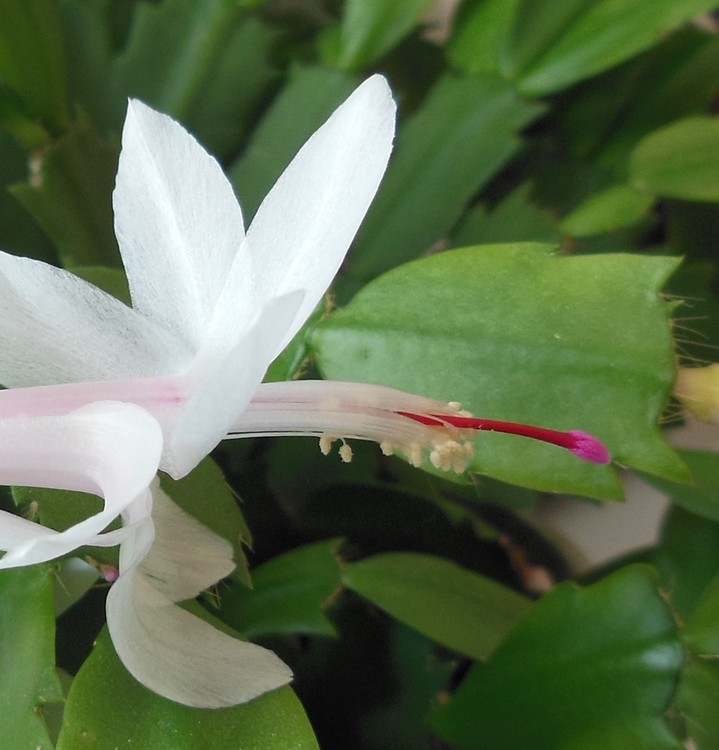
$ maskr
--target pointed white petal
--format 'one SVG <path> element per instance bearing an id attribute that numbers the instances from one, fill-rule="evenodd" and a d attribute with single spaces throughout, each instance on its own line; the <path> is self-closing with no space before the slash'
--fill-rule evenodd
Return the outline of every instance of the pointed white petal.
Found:
<path id="1" fill-rule="evenodd" d="M 289 682 L 292 675 L 284 663 L 269 650 L 231 637 L 167 600 L 136 567 L 121 576 L 112 587 L 107 599 L 107 621 L 113 644 L 124 665 L 139 682 L 160 695 L 186 705 L 203 708 L 216 708 L 243 703 Z"/>
<path id="2" fill-rule="evenodd" d="M 288 343 L 318 303 L 337 272 L 380 183 L 389 158 L 394 130 L 395 107 L 387 82 L 380 76 L 373 76 L 354 91 L 302 148 L 262 203 L 247 233 L 247 243 L 257 272 L 254 279 L 259 300 L 300 288 L 307 292 L 297 316 L 282 342 L 282 347 Z"/>
<path id="3" fill-rule="evenodd" d="M 179 124 L 133 99 L 128 106 L 114 196 L 115 227 L 135 309 L 160 323 L 195 347 L 199 346 L 233 258 L 241 244 L 244 234 L 241 212 L 230 185 L 219 166 Z"/>
<path id="4" fill-rule="evenodd" d="M 185 512 L 158 487 L 153 490 L 153 508 L 152 515 L 155 526 L 155 538 L 151 548 L 140 565 L 141 570 L 158 590 L 172 602 L 190 599 L 230 574 L 235 567 L 233 559 L 233 548 L 230 542 L 211 531 L 203 524 Z"/>
<path id="5" fill-rule="evenodd" d="M 174 604 L 165 594 L 169 592 L 173 596 L 197 593 L 196 586 L 213 584 L 223 576 L 226 541 L 221 539 L 183 512 L 155 485 L 153 489 L 154 504 L 153 517 L 144 517 L 134 504 L 128 510 L 125 520 L 135 524 L 135 532 L 122 543 L 120 558 L 121 576 L 111 588 L 107 602 L 107 622 L 115 649 L 126 667 L 141 683 L 158 694 L 186 705 L 204 708 L 214 708 L 242 703 L 289 682 L 292 673 L 271 651 L 231 637 Z M 195 562 L 204 570 L 199 575 L 189 570 Z M 178 550 L 170 550 L 170 539 L 177 534 L 173 541 Z M 180 578 L 176 581 L 170 580 L 175 572 Z"/>
<path id="6" fill-rule="evenodd" d="M 295 316 L 303 297 L 302 292 L 294 292 L 272 300 L 257 313 L 254 321 L 226 354 L 212 349 L 198 356 L 198 372 L 190 373 L 189 377 L 197 378 L 198 382 L 165 445 L 160 468 L 176 478 L 186 475 L 220 442 L 252 398 L 278 348 L 279 343 Z"/>
<path id="7" fill-rule="evenodd" d="M 106 293 L 68 272 L 41 262 L 0 252 L 0 383 L 7 387 L 40 385 L 88 380 L 118 379 L 156 375 L 174 371 L 188 363 L 191 354 L 182 342 Z"/>
<path id="8" fill-rule="evenodd" d="M 50 560 L 89 543 L 134 501 L 145 494 L 157 468 L 162 446 L 161 430 L 157 423 L 147 412 L 134 405 L 110 402 L 89 405 L 64 416 L 0 419 L 0 481 L 4 484 L 69 489 L 93 493 L 104 499 L 104 508 L 96 514 L 62 532 L 50 530 L 24 519 L 3 515 L 0 519 L 0 547 L 8 551 L 0 561 L 0 569 Z"/>
<path id="9" fill-rule="evenodd" d="M 245 242 L 236 255 L 227 274 L 224 286 L 216 302 L 213 317 L 204 334 L 204 346 L 227 352 L 255 319 L 258 309 L 262 307 L 264 300 L 258 300 L 253 286 L 254 270 L 251 257 L 247 251 Z"/>

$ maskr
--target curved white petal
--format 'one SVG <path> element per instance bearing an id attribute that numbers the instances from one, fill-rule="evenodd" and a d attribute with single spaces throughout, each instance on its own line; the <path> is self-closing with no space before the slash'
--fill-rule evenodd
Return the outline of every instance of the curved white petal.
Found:
<path id="1" fill-rule="evenodd" d="M 292 676 L 286 665 L 270 651 L 259 646 L 233 638 L 172 603 L 153 587 L 142 573 L 135 569 L 121 576 L 111 588 L 107 602 L 107 620 L 114 647 L 125 666 L 139 682 L 164 697 L 189 706 L 204 708 L 216 708 L 243 703 L 289 682 Z"/>
<path id="2" fill-rule="evenodd" d="M 290 341 L 320 300 L 337 272 L 379 185 L 389 159 L 394 131 L 395 105 L 385 78 L 375 75 L 359 86 L 306 143 L 279 179 L 261 205 L 247 232 L 246 242 L 256 270 L 255 281 L 257 298 L 261 300 L 297 289 L 306 290 L 306 296 L 296 318 L 282 342 L 280 350 Z"/>
<path id="3" fill-rule="evenodd" d="M 174 604 L 169 595 L 197 594 L 196 586 L 213 584 L 227 573 L 228 542 L 204 527 L 178 507 L 157 487 L 153 490 L 154 502 L 153 516 L 141 523 L 122 545 L 120 560 L 121 575 L 112 587 L 107 599 L 107 623 L 114 646 L 125 666 L 139 682 L 160 695 L 183 704 L 203 708 L 215 708 L 243 703 L 267 691 L 285 685 L 291 678 L 291 672 L 271 651 L 231 637 Z M 190 570 L 194 564 L 201 567 L 201 574 Z M 156 526 L 156 537 L 153 543 L 153 520 Z M 131 511 L 127 520 L 134 520 Z"/>
<path id="4" fill-rule="evenodd" d="M 158 423 L 144 410 L 134 405 L 110 402 L 89 405 L 63 416 L 0 419 L 0 481 L 4 484 L 60 488 L 94 493 L 105 500 L 101 511 L 64 531 L 58 532 L 9 514 L 0 516 L 0 548 L 8 551 L 0 561 L 0 569 L 50 560 L 92 542 L 104 528 L 133 502 L 144 496 L 157 470 L 162 446 L 162 435 Z"/>
<path id="5" fill-rule="evenodd" d="M 198 379 L 191 396 L 166 440 L 160 468 L 176 478 L 186 475 L 223 439 L 232 425 L 250 401 L 278 349 L 279 344 L 302 303 L 302 292 L 294 292 L 272 300 L 257 312 L 253 322 L 227 353 L 215 351 L 213 346 L 207 353 L 198 355 L 197 371 L 187 376 Z"/>
<path id="6" fill-rule="evenodd" d="M 185 512 L 167 496 L 158 485 L 153 491 L 153 505 L 152 516 L 155 526 L 155 537 L 152 546 L 140 564 L 142 572 L 148 577 L 154 587 L 170 600 L 174 602 L 190 599 L 228 575 L 234 570 L 233 547 L 230 542 L 214 533 L 203 524 Z"/>
<path id="7" fill-rule="evenodd" d="M 241 212 L 231 187 L 220 167 L 178 123 L 135 100 L 130 100 L 122 136 L 122 148 L 113 198 L 116 234 L 127 274 L 134 308 L 174 332 L 195 348 L 199 346 L 233 258 L 243 240 L 244 232 Z"/>
<path id="8" fill-rule="evenodd" d="M 0 252 L 0 383 L 7 387 L 44 385 L 89 380 L 120 379 L 164 374 L 186 366 L 190 358 L 190 351 L 182 342 L 103 291 L 66 271 L 41 262 Z"/>

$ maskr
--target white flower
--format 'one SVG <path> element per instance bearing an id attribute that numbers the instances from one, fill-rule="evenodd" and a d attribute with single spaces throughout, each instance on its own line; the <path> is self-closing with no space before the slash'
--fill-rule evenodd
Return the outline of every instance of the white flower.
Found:
<path id="1" fill-rule="evenodd" d="M 64 270 L 35 261 L 0 253 L 0 382 L 11 389 L 0 392 L 0 424 L 31 418 L 55 425 L 98 408 L 86 405 L 98 401 L 124 402 L 138 420 L 155 418 L 163 434 L 160 468 L 177 478 L 186 475 L 224 437 L 304 433 L 318 436 L 325 453 L 337 437 L 376 440 L 385 453 L 401 452 L 416 466 L 427 460 L 440 469 L 462 471 L 471 455 L 473 430 L 503 430 L 555 442 L 589 460 L 606 460 L 595 439 L 578 432 L 562 433 L 474 418 L 459 407 L 377 386 L 309 381 L 260 385 L 267 368 L 302 326 L 332 281 L 377 189 L 391 151 L 395 107 L 385 80 L 376 75 L 360 86 L 303 147 L 264 200 L 245 236 L 240 208 L 218 164 L 177 123 L 137 102 L 129 103 L 114 199 L 116 233 L 132 296 L 132 309 Z M 157 467 L 159 446 L 136 470 L 132 445 L 125 454 L 128 488 L 98 483 L 106 502 L 104 510 L 64 533 L 62 544 L 51 545 L 57 533 L 21 520 L 26 540 L 0 530 L 0 548 L 9 550 L 0 567 L 46 560 L 80 546 L 122 540 L 119 577 L 108 598 L 108 628 L 123 662 L 139 681 L 164 696 L 192 706 L 215 707 L 243 702 L 290 680 L 289 670 L 270 652 L 225 635 L 176 606 L 228 574 L 232 569 L 230 545 L 178 509 L 155 487 L 153 512 L 147 467 Z M 126 449 L 109 439 L 107 445 L 75 457 L 80 467 L 93 454 L 110 474 L 119 466 L 104 451 Z M 104 538 L 97 537 L 108 521 L 122 512 L 124 528 Z M 55 473 L 46 477 L 51 486 L 76 486 Z M 342 441 L 340 457 L 351 460 L 351 447 Z M 17 481 L 43 485 L 31 472 Z M 147 444 L 154 430 L 145 424 Z"/>
<path id="2" fill-rule="evenodd" d="M 50 427 L 74 423 L 74 416 L 101 408 L 86 405 L 111 399 L 140 419 L 157 444 L 154 453 L 141 441 L 129 450 L 115 439 L 65 457 L 44 480 L 36 472 L 36 454 L 29 454 L 34 471 L 7 475 L 6 482 L 92 490 L 85 482 L 65 480 L 61 470 L 81 472 L 95 463 L 117 468 L 108 453 L 119 453 L 130 487 L 117 488 L 96 470 L 106 508 L 62 534 L 12 516 L 3 516 L 0 547 L 8 550 L 0 567 L 28 564 L 65 554 L 82 545 L 121 541 L 120 574 L 108 597 L 107 618 L 113 642 L 125 665 L 140 682 L 164 696 L 192 706 L 215 707 L 244 702 L 291 680 L 290 670 L 269 650 L 230 637 L 176 606 L 232 572 L 231 546 L 175 506 L 159 489 L 147 490 L 162 448 L 160 467 L 176 477 L 184 476 L 227 434 L 252 399 L 268 366 L 304 323 L 330 284 L 375 193 L 389 157 L 394 127 L 394 105 L 386 82 L 377 75 L 360 86 L 303 147 L 262 204 L 245 236 L 239 204 L 218 164 L 177 123 L 137 102 L 129 103 L 114 199 L 116 232 L 131 291 L 132 309 L 66 271 L 35 261 L 0 253 L 0 382 L 11 389 L 0 392 L 0 425 L 35 420 L 45 445 L 59 436 Z M 99 538 L 100 530 L 122 512 L 124 528 Z M 107 433 L 119 428 L 108 408 Z"/>

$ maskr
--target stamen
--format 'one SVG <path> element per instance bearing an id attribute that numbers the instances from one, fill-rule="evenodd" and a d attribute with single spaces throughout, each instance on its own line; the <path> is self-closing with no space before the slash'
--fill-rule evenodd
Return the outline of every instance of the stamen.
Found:
<path id="1" fill-rule="evenodd" d="M 428 462 L 437 469 L 461 473 L 467 468 L 474 455 L 473 439 L 478 431 L 492 431 L 514 434 L 554 444 L 570 451 L 581 459 L 596 463 L 607 463 L 611 460 L 608 451 L 597 439 L 581 431 L 563 432 L 508 422 L 475 418 L 457 402 L 445 403 L 378 385 L 308 380 L 262 384 L 254 397 L 232 428 L 228 437 L 252 437 L 294 435 L 313 435 L 319 438 L 320 449 L 324 455 L 330 454 L 334 441 L 342 440 L 339 452 L 342 461 L 351 460 L 352 452 L 346 440 L 369 440 L 378 443 L 383 455 L 401 454 L 411 465 L 419 467 Z"/>
<path id="2" fill-rule="evenodd" d="M 351 446 L 343 440 L 341 445 L 338 451 L 340 458 L 343 463 L 351 463 L 353 456 L 353 452 Z"/>
<path id="3" fill-rule="evenodd" d="M 394 455 L 394 446 L 390 442 L 386 441 L 382 441 L 379 445 L 382 454 L 388 457 Z"/>
<path id="4" fill-rule="evenodd" d="M 319 445 L 320 451 L 324 456 L 328 456 L 331 451 L 332 446 L 336 439 L 336 438 L 331 437 L 324 435 L 319 438 Z"/>

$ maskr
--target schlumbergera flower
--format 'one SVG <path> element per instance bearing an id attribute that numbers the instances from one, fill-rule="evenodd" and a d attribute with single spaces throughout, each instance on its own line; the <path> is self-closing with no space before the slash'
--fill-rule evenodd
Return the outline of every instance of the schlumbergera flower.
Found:
<path id="1" fill-rule="evenodd" d="M 158 421 L 163 437 L 159 467 L 177 478 L 186 475 L 224 437 L 301 434 L 318 436 L 324 453 L 336 438 L 376 440 L 385 453 L 399 452 L 417 466 L 427 460 L 440 469 L 463 471 L 471 455 L 471 438 L 478 429 L 511 432 L 555 443 L 590 461 L 608 462 L 606 450 L 591 436 L 477 419 L 458 406 L 373 385 L 308 381 L 261 384 L 266 368 L 296 334 L 327 290 L 379 185 L 391 151 L 395 107 L 385 80 L 376 76 L 363 83 L 303 147 L 264 200 L 245 235 L 240 208 L 220 167 L 179 124 L 136 101 L 129 104 L 114 196 L 115 228 L 132 298 L 131 308 L 64 270 L 31 260 L 0 253 L 0 382 L 11 389 L 0 393 L 0 418 L 57 418 L 95 402 L 109 400 L 142 407 Z M 233 639 L 177 607 L 175 602 L 192 597 L 231 571 L 231 546 L 180 510 L 155 485 L 152 494 L 134 489 L 107 503 L 89 530 L 80 524 L 65 532 L 67 542 L 57 555 L 98 540 L 98 523 L 122 512 L 124 527 L 107 539 L 122 540 L 119 577 L 108 598 L 108 626 L 119 656 L 139 681 L 166 697 L 195 706 L 222 706 L 245 701 L 290 680 L 289 670 L 269 651 Z M 0 534 L 0 545 L 7 551 L 0 568 L 52 558 L 51 549 L 31 556 L 33 541 Z M 348 461 L 352 450 L 343 441 L 339 454 Z M 27 476 L 24 484 L 43 484 Z"/>

